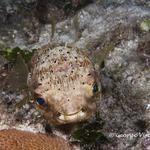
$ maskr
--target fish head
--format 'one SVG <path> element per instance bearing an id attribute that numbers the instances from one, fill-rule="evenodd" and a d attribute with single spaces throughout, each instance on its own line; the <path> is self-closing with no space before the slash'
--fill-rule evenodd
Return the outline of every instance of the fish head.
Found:
<path id="1" fill-rule="evenodd" d="M 52 74 L 44 76 L 41 84 L 40 84 L 34 89 L 35 97 L 35 101 L 37 105 L 38 109 L 42 111 L 45 118 L 52 124 L 65 124 L 83 121 L 88 119 L 95 113 L 96 109 L 96 101 L 98 96 L 100 100 L 101 91 L 98 73 L 95 70 L 94 66 L 91 60 L 85 55 L 79 51 L 75 50 L 70 52 L 69 57 L 66 53 L 65 62 L 62 56 L 64 57 L 65 51 L 57 60 L 58 63 L 51 66 L 50 69 L 54 69 Z M 57 49 L 63 49 L 61 46 Z M 75 59 L 71 56 L 75 55 Z"/>

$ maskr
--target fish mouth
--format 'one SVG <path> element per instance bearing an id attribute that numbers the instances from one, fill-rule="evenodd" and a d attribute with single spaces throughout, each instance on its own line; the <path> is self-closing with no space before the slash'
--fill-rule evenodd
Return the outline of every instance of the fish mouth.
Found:
<path id="1" fill-rule="evenodd" d="M 77 112 L 72 114 L 66 115 L 68 114 L 60 114 L 58 118 L 58 120 L 65 123 L 65 122 L 68 123 L 80 121 L 85 120 L 88 116 L 86 112 L 82 110 L 81 110 Z"/>

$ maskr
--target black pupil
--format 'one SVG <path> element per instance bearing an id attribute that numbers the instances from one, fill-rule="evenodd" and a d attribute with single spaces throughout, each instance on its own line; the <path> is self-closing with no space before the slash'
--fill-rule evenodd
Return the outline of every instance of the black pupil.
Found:
<path id="1" fill-rule="evenodd" d="M 46 101 L 42 98 L 37 98 L 37 100 L 36 100 L 39 105 L 43 105 L 45 102 Z"/>
<path id="2" fill-rule="evenodd" d="M 94 93 L 98 91 L 98 86 L 96 82 L 93 86 L 93 91 Z"/>

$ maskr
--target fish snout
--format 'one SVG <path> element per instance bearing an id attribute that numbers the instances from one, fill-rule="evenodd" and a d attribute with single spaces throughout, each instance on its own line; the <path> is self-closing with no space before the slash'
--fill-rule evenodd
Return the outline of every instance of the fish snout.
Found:
<path id="1" fill-rule="evenodd" d="M 81 106 L 73 104 L 72 105 L 70 104 L 62 105 L 62 110 L 64 111 L 58 111 L 58 115 L 57 117 L 59 122 L 62 123 L 70 123 L 83 121 L 89 119 L 95 111 L 96 109 L 96 104 L 94 103 L 90 104 L 89 106 L 85 105 L 79 105 Z"/>

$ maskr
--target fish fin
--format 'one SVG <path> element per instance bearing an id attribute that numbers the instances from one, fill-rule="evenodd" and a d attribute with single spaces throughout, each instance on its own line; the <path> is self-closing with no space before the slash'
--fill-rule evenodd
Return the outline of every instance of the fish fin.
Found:
<path id="1" fill-rule="evenodd" d="M 22 89 L 26 89 L 27 87 L 27 82 L 26 84 L 27 78 L 27 76 L 29 71 L 27 66 L 24 60 L 21 55 L 22 54 L 17 54 L 16 62 L 14 66 L 10 71 L 4 82 L 4 85 L 8 87 L 6 88 L 13 90 L 13 91 L 17 90 L 17 91 Z"/>
<path id="2" fill-rule="evenodd" d="M 51 38 L 53 38 L 56 30 L 56 18 L 55 17 L 51 17 Z"/>
<path id="3" fill-rule="evenodd" d="M 75 41 L 78 41 L 81 36 L 80 27 L 79 19 L 78 15 L 75 15 L 73 19 L 73 25 L 75 32 Z"/>
<path id="4" fill-rule="evenodd" d="M 93 40 L 95 41 L 90 41 L 86 46 L 89 51 L 89 53 L 88 51 L 90 57 L 94 64 L 97 64 L 98 68 L 99 68 L 103 67 L 104 63 L 104 62 L 106 58 L 109 54 L 112 50 L 113 51 L 116 46 L 120 43 L 121 39 L 126 38 L 127 34 L 125 31 L 125 27 L 123 26 L 119 26 L 117 27 L 112 31 L 111 32 L 109 31 L 101 35 L 99 38 L 95 39 Z"/>

